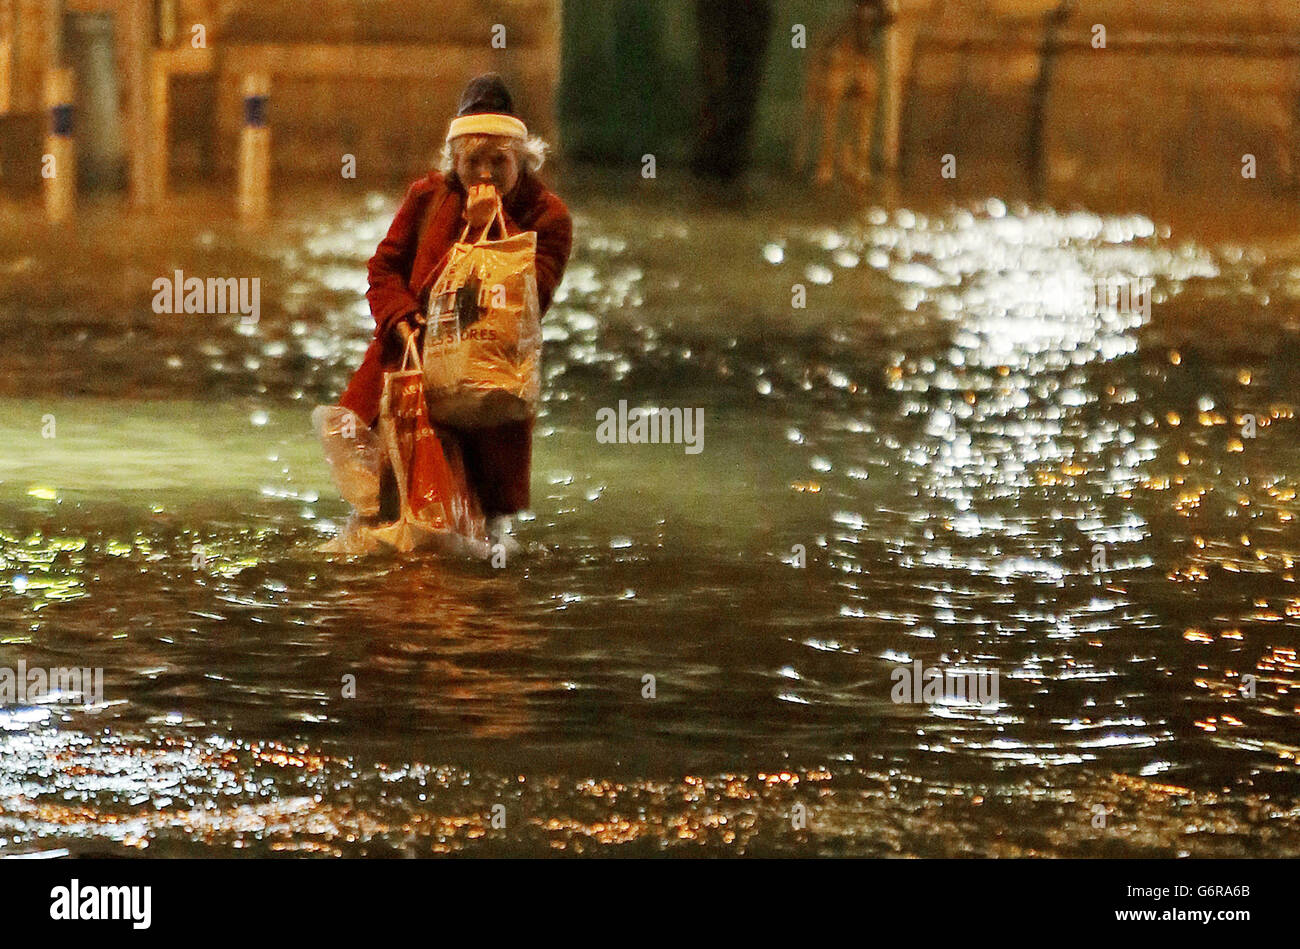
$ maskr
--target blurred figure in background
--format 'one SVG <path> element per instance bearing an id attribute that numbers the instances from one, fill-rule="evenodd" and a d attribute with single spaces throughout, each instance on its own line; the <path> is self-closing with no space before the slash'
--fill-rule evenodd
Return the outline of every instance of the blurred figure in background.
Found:
<path id="1" fill-rule="evenodd" d="M 749 145 L 764 68 L 773 8 L 772 0 L 697 0 L 695 7 L 698 35 L 702 93 L 692 168 L 697 175 L 723 181 L 734 179 L 743 171 L 748 158 Z"/>
<path id="2" fill-rule="evenodd" d="M 830 184 L 837 169 L 848 179 L 863 182 L 872 178 L 872 143 L 884 80 L 884 40 L 886 28 L 897 18 L 891 0 L 855 0 L 852 12 L 815 51 L 806 77 L 803 119 L 796 148 L 795 168 L 802 169 L 810 157 L 815 157 L 815 182 L 821 185 Z M 810 155 L 819 106 L 823 106 L 819 147 L 815 156 Z M 846 117 L 845 129 L 841 130 L 841 109 Z"/>

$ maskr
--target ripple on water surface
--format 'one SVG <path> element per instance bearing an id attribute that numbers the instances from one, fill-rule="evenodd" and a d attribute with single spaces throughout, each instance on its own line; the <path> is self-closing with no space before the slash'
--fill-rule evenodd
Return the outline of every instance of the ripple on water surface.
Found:
<path id="1" fill-rule="evenodd" d="M 263 273 L 264 318 L 253 327 L 215 318 L 180 334 L 141 318 L 127 332 L 88 325 L 37 344 L 22 333 L 10 359 L 25 396 L 5 401 L 0 487 L 0 663 L 103 668 L 104 694 L 0 709 L 0 851 L 115 848 L 373 853 L 719 850 L 745 853 L 1275 855 L 1300 853 L 1296 795 L 1300 596 L 1296 593 L 1297 371 L 1285 325 L 1300 293 L 1300 261 L 1257 250 L 1180 242 L 1151 220 L 981 205 L 935 213 L 878 209 L 830 228 L 767 214 L 762 230 L 733 215 L 577 202 L 578 248 L 546 328 L 546 398 L 535 441 L 533 509 L 516 527 L 529 549 L 506 569 L 433 557 L 329 559 L 314 552 L 345 517 L 308 428 L 311 405 L 335 398 L 367 342 L 363 267 L 393 208 L 375 196 L 293 224 L 246 265 Z M 1098 305 L 1098 285 L 1149 280 L 1152 307 L 1214 308 L 1278 337 L 1252 354 L 1155 344 L 1141 306 Z M 704 447 L 597 444 L 596 409 L 627 404 L 704 409 Z M 998 677 L 996 702 L 894 703 L 896 672 L 913 664 Z M 235 239 L 217 235 L 192 251 L 238 258 Z M 808 831 L 790 827 L 795 803 L 816 815 Z M 72 399 L 61 388 L 74 367 L 88 387 Z M 794 283 L 806 287 L 807 308 L 790 307 Z"/>

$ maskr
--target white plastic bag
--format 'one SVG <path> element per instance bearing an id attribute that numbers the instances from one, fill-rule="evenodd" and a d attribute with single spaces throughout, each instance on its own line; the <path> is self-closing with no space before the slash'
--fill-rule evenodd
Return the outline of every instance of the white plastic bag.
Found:
<path id="1" fill-rule="evenodd" d="M 321 405 L 312 411 L 312 420 L 321 440 L 326 459 L 331 469 L 332 477 L 342 497 L 362 516 L 378 515 L 380 474 L 386 457 L 385 447 L 379 437 L 350 409 L 337 405 Z"/>

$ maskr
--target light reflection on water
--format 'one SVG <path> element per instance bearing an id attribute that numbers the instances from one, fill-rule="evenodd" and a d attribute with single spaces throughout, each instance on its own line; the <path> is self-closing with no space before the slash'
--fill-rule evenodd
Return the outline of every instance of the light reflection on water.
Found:
<path id="1" fill-rule="evenodd" d="M 218 233 L 138 267 L 263 274 L 263 319 L 255 328 L 211 317 L 188 336 L 142 317 L 126 333 L 56 309 L 35 317 L 74 331 L 33 340 L 31 306 L 0 310 L 20 399 L 5 400 L 0 475 L 0 663 L 104 667 L 104 704 L 7 706 L 0 713 L 0 850 L 147 848 L 161 854 L 222 850 L 374 853 L 716 850 L 748 853 L 1241 855 L 1299 853 L 1297 659 L 1295 366 L 1283 330 L 1259 315 L 1300 298 L 1296 259 L 1179 241 L 1151 220 L 978 205 L 933 213 L 875 210 L 832 227 L 769 213 L 762 228 L 729 212 L 636 207 L 598 196 L 576 202 L 578 253 L 547 324 L 547 400 L 535 448 L 534 515 L 519 526 L 532 550 L 505 570 L 429 557 L 327 560 L 313 550 L 343 519 L 306 422 L 311 406 L 335 397 L 365 347 L 364 260 L 386 227 L 392 202 L 376 195 L 292 224 L 253 257 Z M 1277 356 L 1164 346 L 1138 316 L 1088 305 L 1096 280 L 1117 276 L 1154 280 L 1154 306 L 1213 307 L 1276 336 Z M 594 409 L 618 402 L 705 407 L 705 447 L 596 445 Z M 890 671 L 909 662 L 1001 674 L 998 706 L 892 704 Z M 809 831 L 789 826 L 795 802 L 812 809 Z M 791 309 L 791 284 L 806 284 L 808 308 Z M 506 829 L 491 826 L 493 804 L 505 804 Z M 642 698 L 643 676 L 655 675 L 657 698 Z"/>

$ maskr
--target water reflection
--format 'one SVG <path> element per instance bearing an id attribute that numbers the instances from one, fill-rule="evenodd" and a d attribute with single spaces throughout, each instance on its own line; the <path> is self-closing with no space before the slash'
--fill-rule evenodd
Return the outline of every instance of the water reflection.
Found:
<path id="1" fill-rule="evenodd" d="M 378 853 L 710 850 L 748 853 L 1249 855 L 1266 827 L 1269 855 L 1300 853 L 1296 806 L 1297 642 L 1295 369 L 1286 314 L 1300 295 L 1295 252 L 1197 245 L 1147 218 L 1009 207 L 999 201 L 946 209 L 875 209 L 827 227 L 772 205 L 763 230 L 731 212 L 693 212 L 591 196 L 579 203 L 578 254 L 546 327 L 547 400 L 538 426 L 533 513 L 519 525 L 531 551 L 506 568 L 429 558 L 326 559 L 314 551 L 343 518 L 306 421 L 312 404 L 335 397 L 365 347 L 364 261 L 392 214 L 391 197 L 325 202 L 255 251 L 214 230 L 191 245 L 144 247 L 132 267 L 205 273 L 232 264 L 263 274 L 263 320 L 252 327 L 219 318 L 181 330 L 146 317 L 111 332 L 92 321 L 35 345 L 24 320 L 68 321 L 67 313 L 1 310 L 23 396 L 4 402 L 0 493 L 0 663 L 103 666 L 106 702 L 5 707 L 0 713 L 0 851 L 113 848 Z M 596 444 L 594 410 L 618 402 L 705 407 L 706 452 Z M 1273 343 L 1253 350 L 1169 342 L 1140 309 L 1096 305 L 1095 287 L 1112 279 L 1151 281 L 1153 313 L 1211 313 Z M 958 671 L 998 671 L 998 705 L 891 702 L 891 670 L 914 661 Z M 795 802 L 816 815 L 809 831 L 790 827 Z M 1096 806 L 1113 814 L 1107 833 L 1091 826 Z M 793 283 L 805 284 L 808 307 L 790 307 Z M 43 416 L 57 419 L 58 437 L 42 438 Z M 13 272 L 46 278 L 37 260 Z"/>

